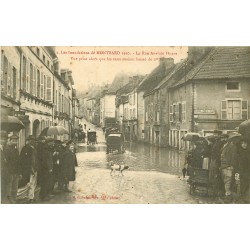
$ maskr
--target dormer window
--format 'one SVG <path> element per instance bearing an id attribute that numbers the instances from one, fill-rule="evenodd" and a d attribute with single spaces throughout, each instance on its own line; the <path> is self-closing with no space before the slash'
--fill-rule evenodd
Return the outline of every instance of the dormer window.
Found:
<path id="1" fill-rule="evenodd" d="M 240 86 L 239 82 L 228 82 L 226 85 L 226 90 L 229 91 L 240 91 Z"/>

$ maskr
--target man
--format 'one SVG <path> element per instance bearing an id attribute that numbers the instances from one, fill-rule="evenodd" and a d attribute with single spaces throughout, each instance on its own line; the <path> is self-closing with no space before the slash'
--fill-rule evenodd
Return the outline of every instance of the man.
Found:
<path id="1" fill-rule="evenodd" d="M 20 173 L 19 157 L 19 153 L 17 148 L 18 142 L 18 136 L 14 135 L 12 135 L 9 139 L 9 141 L 5 149 L 5 155 L 7 163 L 7 169 L 9 177 L 7 194 L 9 202 L 10 203 L 16 203 L 16 198 L 18 189 L 18 185 Z"/>
<path id="2" fill-rule="evenodd" d="M 68 188 L 69 181 L 75 181 L 75 176 L 76 172 L 75 170 L 75 166 L 78 166 L 77 159 L 75 153 L 74 145 L 71 140 L 67 144 L 68 147 L 64 154 L 62 158 L 63 174 L 65 181 L 64 191 L 69 192 L 71 192 Z"/>
<path id="3" fill-rule="evenodd" d="M 37 151 L 35 147 L 35 138 L 31 135 L 30 134 L 26 140 L 26 144 L 23 148 L 20 154 L 20 161 L 21 173 L 22 177 L 21 184 L 24 185 L 28 184 L 29 188 L 28 195 L 29 203 L 34 203 L 35 201 L 35 190 L 37 183 L 37 174 L 38 166 Z"/>
<path id="4" fill-rule="evenodd" d="M 1 162 L 1 203 L 5 204 L 8 203 L 7 192 L 8 175 L 7 166 L 7 161 L 5 156 L 4 149 L 5 148 L 8 136 L 7 132 L 5 131 L 1 131 L 0 145 L 0 149 L 1 155 L 0 154 Z"/>
<path id="5" fill-rule="evenodd" d="M 232 198 L 232 194 L 231 190 L 232 180 L 233 173 L 235 168 L 237 168 L 238 162 L 237 148 L 235 142 L 236 144 L 236 135 L 233 134 L 229 136 L 228 140 L 221 150 L 221 163 L 220 167 L 221 175 L 224 185 L 225 191 L 225 196 L 226 200 L 230 201 Z"/>
<path id="6" fill-rule="evenodd" d="M 40 191 L 40 199 L 43 200 L 49 200 L 50 198 L 49 194 L 50 194 L 52 180 L 53 170 L 53 157 L 52 148 L 54 144 L 53 141 L 53 139 L 48 138 L 45 143 L 42 147 L 40 152 L 38 153 L 41 154 L 40 173 L 41 174 L 40 179 L 41 190 Z"/>

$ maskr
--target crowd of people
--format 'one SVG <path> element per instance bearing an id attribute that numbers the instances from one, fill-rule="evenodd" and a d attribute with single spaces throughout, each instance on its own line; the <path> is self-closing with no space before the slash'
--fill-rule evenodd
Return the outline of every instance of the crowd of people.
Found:
<path id="1" fill-rule="evenodd" d="M 28 203 L 36 203 L 38 198 L 39 199 L 45 202 L 55 195 L 55 189 L 61 192 L 71 192 L 68 187 L 70 181 L 74 181 L 76 172 L 74 168 L 78 165 L 73 141 L 69 140 L 65 141 L 56 140 L 49 137 L 41 137 L 37 140 L 34 136 L 30 135 L 26 140 L 26 144 L 21 150 L 20 155 L 17 148 L 18 142 L 18 136 L 12 134 L 9 138 L 5 131 L 1 131 L 1 171 L 2 175 L 1 182 L 1 203 L 16 203 L 18 188 L 27 187 L 28 191 L 27 198 Z M 35 191 L 39 185 L 40 189 L 39 196 L 35 195 Z"/>
<path id="2" fill-rule="evenodd" d="M 228 202 L 239 201 L 245 203 L 250 203 L 250 146 L 247 140 L 237 133 L 225 134 L 218 133 L 207 137 L 208 138 L 201 138 L 193 142 L 192 149 L 188 151 L 185 160 L 185 165 L 187 170 L 187 174 L 192 178 L 192 173 L 193 169 L 197 168 L 208 169 L 210 194 L 216 197 L 223 197 Z"/>

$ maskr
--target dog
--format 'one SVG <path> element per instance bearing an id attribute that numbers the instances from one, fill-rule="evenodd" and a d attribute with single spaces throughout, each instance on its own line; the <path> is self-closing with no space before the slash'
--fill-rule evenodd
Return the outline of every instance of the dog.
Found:
<path id="1" fill-rule="evenodd" d="M 113 172 L 115 175 L 116 171 L 119 171 L 119 175 L 121 173 L 122 176 L 124 176 L 123 173 L 124 170 L 129 169 L 129 166 L 123 164 L 119 165 L 113 163 L 113 160 L 112 162 L 111 160 L 109 164 L 111 169 L 110 175 L 111 177 Z"/>

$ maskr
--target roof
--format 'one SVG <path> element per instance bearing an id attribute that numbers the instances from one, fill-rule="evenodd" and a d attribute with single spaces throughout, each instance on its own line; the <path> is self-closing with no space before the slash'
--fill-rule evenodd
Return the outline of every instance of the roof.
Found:
<path id="1" fill-rule="evenodd" d="M 144 96 L 145 96 L 149 95 L 152 91 L 163 79 L 168 74 L 172 71 L 175 66 L 174 61 L 172 58 L 163 58 L 167 60 L 166 62 L 161 63 L 148 75 L 143 79 L 137 89 L 138 93 L 140 91 L 144 91 Z"/>
<path id="2" fill-rule="evenodd" d="M 160 64 L 148 75 L 144 78 L 140 84 L 137 89 L 137 91 L 148 91 L 152 90 L 155 86 L 156 81 L 158 83 L 159 83 L 165 75 L 164 76 L 165 70 L 165 68 L 163 64 Z"/>
<path id="3" fill-rule="evenodd" d="M 178 81 L 173 85 L 174 87 L 183 84 L 187 81 L 193 79 L 222 79 L 233 78 L 250 77 L 250 47 L 216 47 L 200 62 L 189 70 L 185 78 L 185 75 Z"/>
<path id="4" fill-rule="evenodd" d="M 168 76 L 164 77 L 156 87 L 150 91 L 149 91 L 143 95 L 145 96 L 149 95 L 153 93 L 157 90 L 167 85 L 171 86 L 176 80 L 176 79 L 180 79 L 185 73 L 185 70 L 183 70 L 187 61 L 186 59 L 182 61 L 174 65 L 174 66 L 171 70 L 167 75 Z"/>

